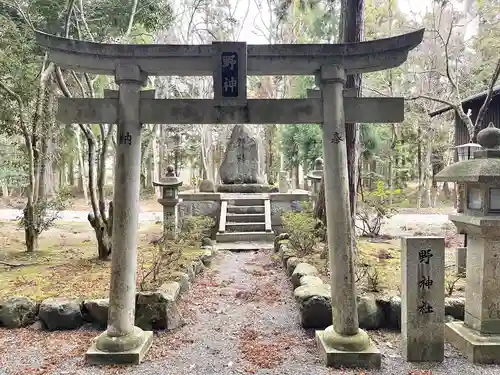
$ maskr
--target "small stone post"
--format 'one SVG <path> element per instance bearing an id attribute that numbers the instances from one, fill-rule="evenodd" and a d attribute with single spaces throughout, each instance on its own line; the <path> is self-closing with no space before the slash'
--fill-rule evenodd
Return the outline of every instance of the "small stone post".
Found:
<path id="1" fill-rule="evenodd" d="M 140 98 L 140 90 L 146 79 L 146 75 L 137 65 L 117 65 L 115 80 L 119 86 L 118 105 L 118 143 L 116 153 L 114 192 L 114 216 L 112 234 L 112 256 L 108 324 L 107 330 L 97 337 L 93 344 L 86 354 L 87 362 L 99 364 L 139 363 L 152 344 L 152 332 L 145 332 L 134 325 L 135 315 L 138 226 L 140 189 L 141 127 L 139 116 Z"/>
<path id="2" fill-rule="evenodd" d="M 323 331 L 316 331 L 316 340 L 326 366 L 345 367 L 379 368 L 381 364 L 381 354 L 371 341 L 367 333 L 359 328 L 357 308 L 352 247 L 352 233 L 350 211 L 348 183 L 347 156 L 345 137 L 345 127 L 343 107 L 343 87 L 346 80 L 345 69 L 341 66 L 328 66 L 321 69 L 318 79 L 322 89 L 323 107 L 323 142 L 324 158 L 329 161 L 324 165 L 325 199 L 331 280 L 331 293 L 332 317 L 333 325 L 328 327 Z"/>
<path id="3" fill-rule="evenodd" d="M 467 251 L 467 247 L 458 247 L 456 250 L 456 275 L 459 276 L 464 276 L 466 273 L 466 265 Z"/>
<path id="4" fill-rule="evenodd" d="M 279 192 L 282 193 L 288 193 L 290 188 L 289 178 L 288 177 L 288 173 L 285 171 L 280 171 L 279 176 Z"/>
<path id="5" fill-rule="evenodd" d="M 312 181 L 312 194 L 314 198 L 315 199 L 319 193 L 320 185 L 323 175 L 323 171 L 324 167 L 323 163 L 323 159 L 318 157 L 315 161 L 314 165 L 314 169 L 308 173 L 307 178 L 307 179 Z"/>
<path id="6" fill-rule="evenodd" d="M 444 259 L 444 252 L 445 246 L 443 237 L 402 237 L 402 256 L 401 260 L 402 284 L 401 327 L 403 346 L 403 357 L 410 362 L 442 362 L 444 358 L 444 319 L 445 315 L 444 296 L 444 272 L 445 268 Z"/>
<path id="7" fill-rule="evenodd" d="M 174 239 L 177 237 L 178 225 L 178 204 L 181 200 L 178 196 L 178 188 L 182 185 L 182 181 L 175 174 L 175 170 L 174 166 L 170 165 L 167 168 L 167 173 L 166 178 L 159 182 L 153 182 L 153 186 L 160 186 L 162 189 L 162 198 L 157 201 L 163 206 L 163 234 L 165 239 Z"/>

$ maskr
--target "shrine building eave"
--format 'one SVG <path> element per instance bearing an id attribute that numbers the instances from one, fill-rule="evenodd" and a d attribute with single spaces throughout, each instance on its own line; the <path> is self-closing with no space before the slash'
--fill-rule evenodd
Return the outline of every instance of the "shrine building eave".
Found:
<path id="1" fill-rule="evenodd" d="M 213 75 L 215 45 L 209 44 L 203 45 L 143 44 L 138 45 L 97 43 L 64 38 L 36 31 L 36 39 L 38 44 L 49 51 L 50 60 L 62 68 L 91 73 L 113 75 L 117 64 L 138 64 L 142 70 L 153 76 L 209 76 Z M 335 44 L 293 44 L 247 45 L 247 75 L 314 75 L 323 65 L 343 65 L 348 73 L 362 73 L 394 68 L 406 61 L 408 52 L 420 44 L 424 34 L 424 29 L 393 37 L 357 43 Z"/>

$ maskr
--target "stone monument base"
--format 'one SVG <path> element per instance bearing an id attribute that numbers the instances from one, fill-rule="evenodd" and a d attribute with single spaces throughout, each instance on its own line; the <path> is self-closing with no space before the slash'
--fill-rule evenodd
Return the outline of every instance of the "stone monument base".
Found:
<path id="1" fill-rule="evenodd" d="M 343 367 L 350 368 L 354 368 L 377 369 L 381 367 L 381 353 L 370 339 L 370 345 L 365 350 L 359 351 L 343 351 L 333 348 L 326 343 L 324 339 L 325 331 L 321 330 L 322 331 L 317 330 L 315 334 L 316 342 L 320 352 L 320 356 L 324 364 L 328 367 L 339 368 Z"/>
<path id="2" fill-rule="evenodd" d="M 143 340 L 140 346 L 132 350 L 119 352 L 107 352 L 97 349 L 96 344 L 97 340 L 93 340 L 91 347 L 88 350 L 85 355 L 85 360 L 88 364 L 95 365 L 135 365 L 140 363 L 152 345 L 153 337 L 153 331 L 143 331 Z"/>
<path id="3" fill-rule="evenodd" d="M 273 193 L 279 191 L 278 187 L 272 185 L 262 184 L 223 184 L 218 186 L 217 184 L 216 191 L 220 193 Z"/>
<path id="4" fill-rule="evenodd" d="M 445 325 L 445 337 L 448 342 L 456 348 L 471 362 L 477 364 L 500 364 L 500 335 L 495 335 L 481 334 L 477 331 L 470 328 L 466 327 L 462 321 L 450 322 Z"/>

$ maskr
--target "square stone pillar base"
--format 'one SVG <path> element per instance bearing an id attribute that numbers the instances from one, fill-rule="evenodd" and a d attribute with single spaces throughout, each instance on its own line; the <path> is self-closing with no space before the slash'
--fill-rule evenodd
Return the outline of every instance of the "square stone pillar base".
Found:
<path id="1" fill-rule="evenodd" d="M 500 335 L 479 334 L 481 333 L 465 326 L 463 322 L 459 321 L 457 322 L 450 322 L 445 325 L 445 337 L 447 342 L 448 342 L 456 348 L 471 362 L 477 364 L 500 364 Z"/>
<path id="2" fill-rule="evenodd" d="M 93 341 L 91 346 L 85 354 L 85 360 L 88 364 L 97 365 L 135 365 L 140 363 L 152 345 L 153 337 L 153 332 L 149 331 L 144 331 L 144 339 L 141 345 L 138 347 L 129 351 L 119 352 L 107 352 L 97 349 L 96 344 L 96 340 Z"/>
<path id="3" fill-rule="evenodd" d="M 316 342 L 320 352 L 320 356 L 324 364 L 328 367 L 341 368 L 341 367 L 350 368 L 354 368 L 377 369 L 381 367 L 381 353 L 370 339 L 370 344 L 368 348 L 362 351 L 343 351 L 335 349 L 326 344 L 323 337 L 325 331 L 320 330 L 315 333 Z"/>

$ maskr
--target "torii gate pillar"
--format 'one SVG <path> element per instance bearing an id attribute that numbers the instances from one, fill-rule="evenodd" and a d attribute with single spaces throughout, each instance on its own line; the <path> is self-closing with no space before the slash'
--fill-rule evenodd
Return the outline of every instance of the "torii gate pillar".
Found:
<path id="1" fill-rule="evenodd" d="M 89 362 L 100 363 L 105 359 L 111 363 L 134 361 L 138 363 L 149 349 L 152 343 L 152 331 L 146 332 L 134 325 L 135 317 L 135 286 L 136 282 L 138 237 L 137 239 L 140 186 L 141 135 L 140 108 L 141 87 L 146 83 L 147 76 L 137 65 L 129 64 L 121 64 L 116 66 L 115 75 L 115 81 L 119 85 L 118 96 L 118 119 L 117 136 L 118 140 L 116 150 L 114 181 L 114 216 L 112 232 L 112 257 L 108 320 L 108 329 L 97 337 L 86 354 L 86 358 Z M 103 355 L 103 353 L 117 353 L 113 355 Z"/>
<path id="2" fill-rule="evenodd" d="M 323 103 L 323 121 L 322 125 L 323 139 L 325 202 L 327 221 L 327 230 L 331 279 L 331 299 L 333 324 L 322 331 L 316 331 L 316 340 L 324 361 L 328 366 L 341 367 L 348 367 L 377 368 L 381 366 L 381 354 L 370 339 L 367 333 L 359 328 L 354 273 L 354 263 L 352 257 L 352 232 L 350 216 L 350 209 L 345 128 L 343 91 L 346 80 L 346 73 L 344 67 L 337 65 L 322 68 L 316 78 L 321 88 Z"/>

